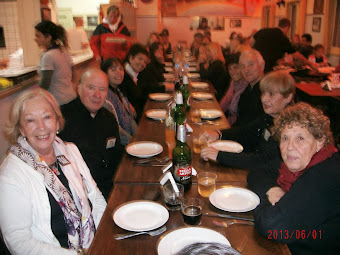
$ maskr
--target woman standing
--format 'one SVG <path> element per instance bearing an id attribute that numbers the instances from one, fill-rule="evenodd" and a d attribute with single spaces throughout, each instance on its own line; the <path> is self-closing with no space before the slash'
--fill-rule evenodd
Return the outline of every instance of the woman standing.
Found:
<path id="1" fill-rule="evenodd" d="M 72 81 L 72 71 L 73 61 L 67 49 L 68 45 L 65 29 L 61 26 L 59 26 L 50 21 L 43 21 L 35 26 L 35 41 L 40 48 L 44 49 L 44 53 L 42 54 L 38 68 L 38 72 L 40 76 L 40 80 L 39 85 L 50 92 L 56 99 L 59 105 L 65 104 L 76 98 L 76 94 L 73 88 Z"/>
<path id="2" fill-rule="evenodd" d="M 273 133 L 279 144 L 282 159 L 278 158 L 268 161 L 263 164 L 258 163 L 250 173 L 248 177 L 248 186 L 261 197 L 261 204 L 255 209 L 254 216 L 256 229 L 267 239 L 271 234 L 275 234 L 275 241 L 287 243 L 292 254 L 303 255 L 338 254 L 340 247 L 340 195 L 340 157 L 333 143 L 333 138 L 330 129 L 330 120 L 320 111 L 303 102 L 288 107 L 280 112 L 274 121 Z M 275 233 L 283 233 L 276 236 Z"/>
<path id="3" fill-rule="evenodd" d="M 104 107 L 113 113 L 116 118 L 119 128 L 120 140 L 123 145 L 127 145 L 132 137 L 136 132 L 138 127 L 136 122 L 134 118 L 136 114 L 135 110 L 128 100 L 126 96 L 122 93 L 120 87 L 123 81 L 124 77 L 124 69 L 119 59 L 117 58 L 109 58 L 102 63 L 101 68 L 108 76 L 109 84 L 109 88 L 106 100 Z"/>
<path id="4" fill-rule="evenodd" d="M 65 142 L 55 135 L 63 128 L 64 121 L 57 103 L 51 94 L 43 89 L 26 91 L 17 97 L 12 106 L 5 133 L 11 145 L 8 155 L 3 162 L 0 168 L 0 226 L 2 235 L 11 254 L 85 254 L 84 250 L 89 248 L 106 206 L 106 203 L 78 149 L 74 144 Z"/>

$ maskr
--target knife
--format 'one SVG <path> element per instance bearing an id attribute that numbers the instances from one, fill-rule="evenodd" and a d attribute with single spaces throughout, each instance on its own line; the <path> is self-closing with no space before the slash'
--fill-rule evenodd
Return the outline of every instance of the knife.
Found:
<path id="1" fill-rule="evenodd" d="M 243 220 L 248 221 L 252 221 L 253 223 L 254 219 L 252 218 L 239 217 L 226 214 L 221 214 L 213 212 L 206 212 L 204 213 L 203 214 L 203 215 L 213 217 L 218 217 L 232 219 Z"/>
<path id="2" fill-rule="evenodd" d="M 132 165 L 139 166 L 145 166 L 152 167 L 159 166 L 163 166 L 163 167 L 167 165 L 168 164 L 154 163 L 148 163 L 150 162 L 144 163 L 140 163 L 136 162 Z"/>

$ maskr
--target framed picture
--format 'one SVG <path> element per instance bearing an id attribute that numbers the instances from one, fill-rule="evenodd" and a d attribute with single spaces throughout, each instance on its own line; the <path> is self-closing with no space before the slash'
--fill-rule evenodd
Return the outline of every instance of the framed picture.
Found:
<path id="1" fill-rule="evenodd" d="M 222 17 L 203 17 L 195 16 L 191 18 L 190 29 L 191 30 L 201 30 L 205 31 L 216 30 L 224 30 L 224 18 Z"/>
<path id="2" fill-rule="evenodd" d="M 320 32 L 321 30 L 321 17 L 316 17 L 318 18 L 313 18 L 312 29 L 313 32 Z"/>
<path id="3" fill-rule="evenodd" d="M 323 14 L 324 4 L 324 0 L 314 0 L 314 4 L 313 13 L 316 14 Z"/>
<path id="4" fill-rule="evenodd" d="M 242 20 L 238 19 L 231 19 L 230 22 L 230 28 L 241 28 L 242 26 Z"/>

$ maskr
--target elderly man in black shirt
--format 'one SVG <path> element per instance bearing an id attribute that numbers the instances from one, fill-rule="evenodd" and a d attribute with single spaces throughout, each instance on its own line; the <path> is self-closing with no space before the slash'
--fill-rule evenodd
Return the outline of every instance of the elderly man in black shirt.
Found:
<path id="1" fill-rule="evenodd" d="M 105 198 L 108 198 L 113 185 L 113 179 L 117 166 L 120 161 L 123 149 L 120 143 L 118 125 L 113 114 L 103 107 L 107 95 L 108 87 L 108 80 L 105 73 L 98 69 L 90 69 L 85 72 L 82 77 L 81 82 L 78 87 L 78 97 L 69 103 L 62 106 L 61 108 L 65 121 L 65 125 L 64 130 L 60 133 L 60 137 L 64 140 L 74 142 L 78 147 L 83 157 L 89 168 L 94 179 Z"/>
<path id="2" fill-rule="evenodd" d="M 238 105 L 238 114 L 237 121 L 233 126 L 241 126 L 246 124 L 255 119 L 259 116 L 263 114 L 263 109 L 260 97 L 261 97 L 261 93 L 259 87 L 259 81 L 263 78 L 264 74 L 264 67 L 265 63 L 261 55 L 258 51 L 253 49 L 242 52 L 240 56 L 239 63 L 244 80 L 248 82 L 249 84 L 241 95 Z"/>

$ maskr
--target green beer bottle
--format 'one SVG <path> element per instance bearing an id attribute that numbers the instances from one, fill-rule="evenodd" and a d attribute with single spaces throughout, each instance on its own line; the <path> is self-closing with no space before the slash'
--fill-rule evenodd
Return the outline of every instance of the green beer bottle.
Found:
<path id="1" fill-rule="evenodd" d="M 185 125 L 177 125 L 177 138 L 176 145 L 172 152 L 173 160 L 173 171 L 172 173 L 176 182 L 182 184 L 184 187 L 185 192 L 190 189 L 192 182 L 192 178 L 191 155 L 191 151 L 190 147 L 186 144 L 186 130 Z"/>
<path id="2" fill-rule="evenodd" d="M 180 125 L 185 123 L 186 119 L 186 114 L 185 109 L 183 103 L 183 97 L 181 92 L 179 91 L 180 92 L 176 92 L 176 97 L 175 99 L 176 105 L 173 111 L 173 114 L 175 125 Z"/>
<path id="3" fill-rule="evenodd" d="M 185 107 L 185 111 L 186 109 L 187 113 L 190 109 L 190 102 L 189 100 L 190 96 L 190 92 L 188 86 L 188 79 L 187 75 L 184 75 L 183 78 L 183 83 L 180 89 L 181 89 L 183 97 L 183 103 Z"/>

